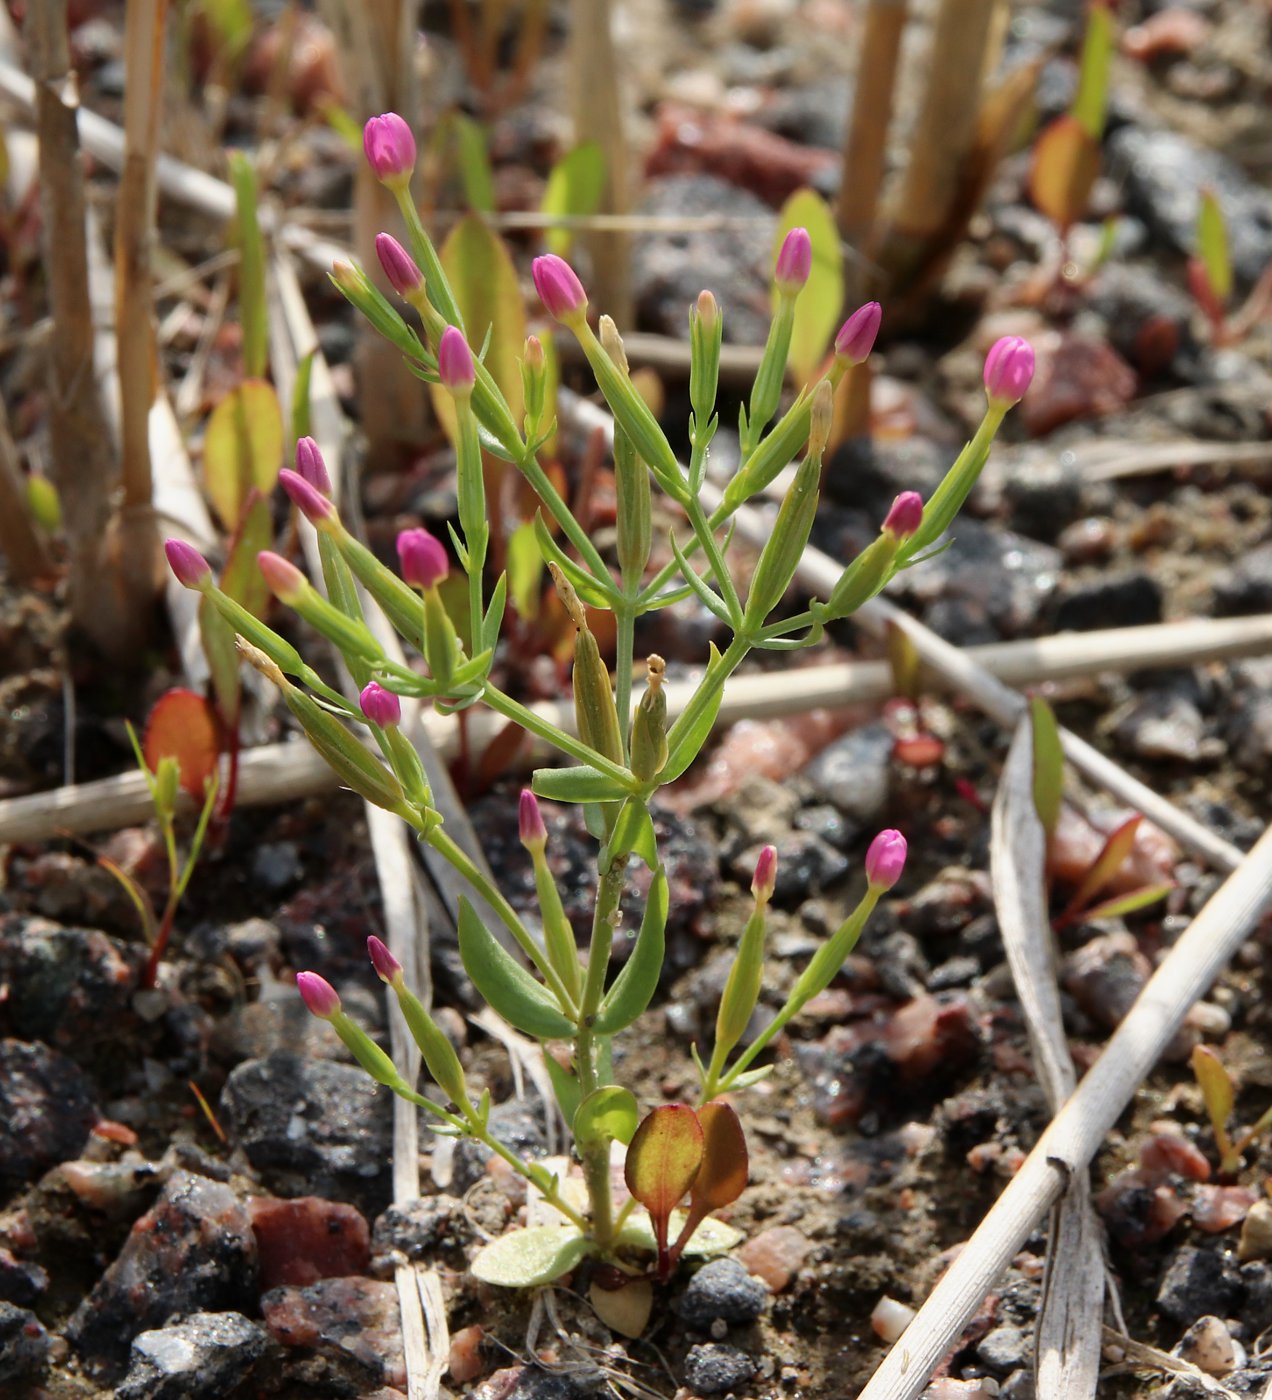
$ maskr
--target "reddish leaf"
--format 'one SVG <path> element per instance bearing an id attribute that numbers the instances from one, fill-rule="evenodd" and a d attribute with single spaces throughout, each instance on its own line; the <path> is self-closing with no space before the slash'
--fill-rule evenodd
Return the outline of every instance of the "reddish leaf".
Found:
<path id="1" fill-rule="evenodd" d="M 1107 838 L 1099 854 L 1089 868 L 1062 915 L 1062 919 L 1066 921 L 1088 905 L 1093 898 L 1108 886 L 1117 872 L 1130 855 L 1135 843 L 1136 832 L 1143 818 L 1136 813 L 1119 825 Z"/>
<path id="2" fill-rule="evenodd" d="M 1035 144 L 1030 175 L 1030 193 L 1036 207 L 1050 218 L 1063 233 L 1084 214 L 1100 163 L 1100 145 L 1073 115 L 1066 114 L 1057 118 L 1042 131 Z"/>
<path id="3" fill-rule="evenodd" d="M 666 1219 L 692 1186 L 702 1164 L 705 1148 L 703 1128 L 692 1108 L 683 1104 L 659 1106 L 651 1111 L 636 1130 L 626 1155 L 625 1179 L 632 1196 L 647 1209 L 654 1220 Z"/>
<path id="4" fill-rule="evenodd" d="M 179 766 L 181 786 L 201 803 L 205 795 L 205 784 L 215 774 L 220 750 L 220 729 L 214 709 L 203 697 L 187 689 L 175 688 L 162 695 L 152 709 L 147 721 L 143 742 L 143 752 L 148 768 L 157 773 L 160 761 L 166 757 L 174 758 Z"/>
<path id="5" fill-rule="evenodd" d="M 704 1149 L 700 1168 L 693 1184 L 691 1210 L 696 1210 L 700 1203 L 704 1211 L 719 1209 L 735 1201 L 748 1184 L 749 1159 L 744 1132 L 735 1110 L 725 1102 L 713 1101 L 701 1108 L 697 1114 L 703 1137 Z"/>

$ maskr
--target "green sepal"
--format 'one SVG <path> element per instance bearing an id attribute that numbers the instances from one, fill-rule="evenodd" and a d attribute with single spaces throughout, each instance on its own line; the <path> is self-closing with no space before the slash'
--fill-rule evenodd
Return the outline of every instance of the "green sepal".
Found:
<path id="1" fill-rule="evenodd" d="M 535 795 L 549 800 L 572 803 L 597 803 L 623 800 L 630 795 L 630 789 L 606 774 L 586 765 L 574 765 L 566 767 L 535 769 L 532 775 L 531 788 Z"/>
<path id="2" fill-rule="evenodd" d="M 237 634 L 264 653 L 286 674 L 297 677 L 303 676 L 309 669 L 296 649 L 239 603 L 215 586 L 204 591 L 204 596 Z"/>
<path id="3" fill-rule="evenodd" d="M 791 406 L 770 432 L 745 459 L 743 465 L 725 490 L 721 510 L 715 514 L 730 514 L 749 499 L 768 486 L 793 459 L 808 438 L 811 420 L 812 392 L 806 388 L 799 393 Z"/>
<path id="4" fill-rule="evenodd" d="M 577 947 L 573 930 L 564 910 L 559 892 L 543 851 L 540 847 L 534 854 L 533 863 L 543 929 L 545 952 L 550 966 L 560 979 L 570 996 L 577 1002 L 582 984 Z"/>
<path id="5" fill-rule="evenodd" d="M 997 430 L 1007 409 L 990 404 L 974 437 L 964 448 L 926 504 L 919 530 L 899 548 L 897 555 L 898 565 L 904 565 L 922 550 L 935 543 L 954 520 L 974 487 L 986 463 Z"/>
<path id="6" fill-rule="evenodd" d="M 564 1015 L 550 992 L 493 937 L 465 897 L 461 896 L 459 905 L 458 940 L 463 965 L 478 991 L 493 1009 L 513 1027 L 539 1039 L 571 1039 L 577 1032 L 577 1026 Z"/>
<path id="7" fill-rule="evenodd" d="M 415 803 L 429 805 L 432 799 L 431 789 L 417 750 L 397 725 L 381 731 L 383 748 L 394 772 L 410 800 Z"/>
<path id="8" fill-rule="evenodd" d="M 832 590 L 825 606 L 814 606 L 811 611 L 818 622 L 848 617 L 879 592 L 895 572 L 898 547 L 896 537 L 884 530 L 847 566 Z"/>
<path id="9" fill-rule="evenodd" d="M 314 747 L 345 783 L 366 800 L 402 815 L 404 800 L 403 789 L 395 775 L 374 757 L 343 723 L 312 697 L 290 684 L 283 686 L 284 700 Z"/>
<path id="10" fill-rule="evenodd" d="M 600 1035 L 610 1036 L 632 1024 L 647 1008 L 656 990 L 663 966 L 665 947 L 665 930 L 669 904 L 668 884 L 665 872 L 660 869 L 655 876 L 648 894 L 644 916 L 632 951 L 601 1003 L 592 1029 Z"/>
<path id="11" fill-rule="evenodd" d="M 300 599 L 292 605 L 294 611 L 334 645 L 347 662 L 351 660 L 375 664 L 384 658 L 383 648 L 363 621 L 348 614 L 324 597 L 310 585 L 306 585 Z"/>
<path id="12" fill-rule="evenodd" d="M 352 572 L 381 607 L 397 631 L 413 645 L 418 646 L 422 635 L 423 613 L 420 595 L 378 560 L 371 550 L 349 535 L 347 531 L 341 530 L 334 536 L 337 547 Z"/>
<path id="13" fill-rule="evenodd" d="M 614 1085 L 605 1085 L 594 1090 L 581 1101 L 571 1121 L 574 1140 L 582 1149 L 599 1141 L 614 1140 L 628 1145 L 638 1126 L 639 1117 L 637 1101 L 628 1089 Z"/>
<path id="14" fill-rule="evenodd" d="M 413 365 L 426 366 L 436 379 L 436 362 L 397 310 L 361 270 L 350 268 L 352 275 L 345 280 L 335 275 L 331 275 L 332 282 L 346 299 L 364 316 L 374 329 L 403 353 Z"/>
<path id="15" fill-rule="evenodd" d="M 743 456 L 751 452 L 759 435 L 772 418 L 778 406 L 785 377 L 791 337 L 794 325 L 795 296 L 778 293 L 760 364 L 752 387 L 746 437 L 742 439 Z"/>
<path id="16" fill-rule="evenodd" d="M 758 1003 L 762 985 L 765 935 L 766 904 L 757 903 L 744 929 L 722 994 L 716 1021 L 715 1056 L 722 1063 L 742 1038 Z"/>
<path id="17" fill-rule="evenodd" d="M 821 468 L 821 455 L 810 452 L 804 459 L 780 506 L 777 519 L 763 547 L 751 581 L 742 626 L 748 633 L 759 628 L 784 595 L 800 562 L 810 534 L 818 505 Z"/>

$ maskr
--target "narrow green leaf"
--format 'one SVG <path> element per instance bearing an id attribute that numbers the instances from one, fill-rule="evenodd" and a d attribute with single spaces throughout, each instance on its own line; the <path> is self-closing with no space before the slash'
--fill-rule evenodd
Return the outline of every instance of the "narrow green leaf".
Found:
<path id="1" fill-rule="evenodd" d="M 265 282 L 265 256 L 258 216 L 256 175 L 251 162 L 242 152 L 232 152 L 229 158 L 229 167 L 237 205 L 237 241 L 240 255 L 238 281 L 240 322 L 242 328 L 244 369 L 249 378 L 260 378 L 265 372 L 267 361 L 267 316 Z"/>
<path id="2" fill-rule="evenodd" d="M 608 775 L 586 765 L 575 765 L 566 767 L 537 769 L 533 772 L 531 786 L 536 796 L 555 801 L 573 803 L 596 803 L 622 800 L 629 796 L 629 790 Z"/>
<path id="3" fill-rule="evenodd" d="M 307 352 L 298 362 L 293 389 L 291 407 L 291 435 L 290 446 L 293 451 L 295 445 L 301 437 L 309 436 L 311 432 L 311 412 L 310 408 L 312 369 L 317 350 L 316 346 Z"/>
<path id="4" fill-rule="evenodd" d="M 709 739 L 718 714 L 723 695 L 723 685 L 713 685 L 707 705 L 687 724 L 682 726 L 679 719 L 669 734 L 669 755 L 667 764 L 659 776 L 661 784 L 665 785 L 674 781 L 684 773 Z M 710 646 L 710 659 L 701 686 L 712 685 L 714 671 L 718 671 L 722 659 L 713 642 Z"/>
<path id="5" fill-rule="evenodd" d="M 813 190 L 799 189 L 788 198 L 780 211 L 774 246 L 775 255 L 790 229 L 805 227 L 811 239 L 812 263 L 810 275 L 796 302 L 794 322 L 787 357 L 787 367 L 798 386 L 809 383 L 816 374 L 827 352 L 830 341 L 840 321 L 844 294 L 843 261 L 838 230 L 833 213 L 823 198 Z"/>
<path id="6" fill-rule="evenodd" d="M 610 580 L 600 581 L 567 555 L 552 537 L 541 511 L 536 511 L 534 523 L 535 538 L 544 560 L 558 566 L 587 606 L 603 609 L 612 609 L 621 596 Z"/>
<path id="7" fill-rule="evenodd" d="M 572 1122 L 581 1101 L 581 1087 L 577 1078 L 570 1070 L 563 1068 L 551 1053 L 544 1053 L 544 1063 L 563 1117 L 567 1123 Z"/>
<path id="8" fill-rule="evenodd" d="M 538 1226 L 510 1231 L 476 1253 L 470 1266 L 473 1276 L 483 1282 L 504 1287 L 527 1288 L 555 1282 L 576 1267 L 594 1248 L 593 1243 L 573 1227 Z"/>
<path id="9" fill-rule="evenodd" d="M 1166 881 L 1143 886 L 1121 895 L 1111 897 L 1094 905 L 1082 912 L 1085 920 L 1120 917 L 1147 907 L 1163 898 L 1177 887 L 1175 881 Z"/>
<path id="10" fill-rule="evenodd" d="M 1201 191 L 1198 214 L 1197 235 L 1197 250 L 1205 269 L 1210 288 L 1220 303 L 1226 302 L 1232 292 L 1233 278 L 1226 221 L 1215 193 L 1208 188 Z"/>
<path id="11" fill-rule="evenodd" d="M 1035 808 L 1043 827 L 1049 838 L 1054 834 L 1059 815 L 1063 792 L 1063 773 L 1064 757 L 1058 727 L 1053 710 L 1042 697 L 1030 697 L 1030 706 L 1033 742 L 1033 797 Z"/>
<path id="12" fill-rule="evenodd" d="M 482 125 L 464 113 L 454 112 L 447 118 L 445 126 L 451 141 L 463 187 L 465 200 L 470 210 L 481 213 L 493 213 L 495 208 L 494 184 L 488 151 L 486 133 Z M 465 318 L 465 324 L 472 324 Z"/>
<path id="13" fill-rule="evenodd" d="M 644 914 L 634 947 L 603 1000 L 596 1017 L 595 1029 L 599 1035 L 612 1035 L 632 1024 L 648 1007 L 656 990 L 663 966 L 665 947 L 665 929 L 669 905 L 668 882 L 664 871 L 658 870 L 648 895 Z"/>
<path id="14" fill-rule="evenodd" d="M 1109 836 L 1072 896 L 1062 918 L 1068 920 L 1080 911 L 1109 884 L 1130 854 L 1134 846 L 1137 829 L 1143 819 L 1139 814 L 1134 814 L 1116 828 Z"/>
<path id="15" fill-rule="evenodd" d="M 541 204 L 541 213 L 551 217 L 588 217 L 599 208 L 605 185 L 606 171 L 604 155 L 600 146 L 594 142 L 584 142 L 565 154 L 550 171 Z M 575 235 L 572 229 L 554 226 L 546 231 L 545 240 L 547 251 L 562 257 L 567 257 Z"/>
<path id="16" fill-rule="evenodd" d="M 1087 25 L 1079 66 L 1078 85 L 1070 113 L 1092 140 L 1098 143 L 1102 137 L 1107 115 L 1110 72 L 1115 36 L 1114 20 L 1111 8 L 1102 0 L 1096 0 L 1089 9 Z"/>
<path id="17" fill-rule="evenodd" d="M 515 1028 L 539 1039 L 570 1039 L 578 1028 L 564 1016 L 551 993 L 494 938 L 465 898 L 460 898 L 458 938 L 462 963 L 477 989 L 492 1008 Z"/>
<path id="18" fill-rule="evenodd" d="M 536 536 L 536 528 L 533 521 L 523 521 L 508 535 L 506 547 L 506 560 L 509 594 L 517 614 L 525 620 L 532 620 L 538 616 L 541 601 L 544 560 Z"/>
<path id="19" fill-rule="evenodd" d="M 572 1120 L 573 1136 L 581 1148 L 603 1139 L 617 1140 L 625 1144 L 630 1143 L 637 1127 L 638 1119 L 638 1107 L 634 1095 L 627 1089 L 614 1085 L 606 1085 L 595 1090 L 582 1100 Z"/>

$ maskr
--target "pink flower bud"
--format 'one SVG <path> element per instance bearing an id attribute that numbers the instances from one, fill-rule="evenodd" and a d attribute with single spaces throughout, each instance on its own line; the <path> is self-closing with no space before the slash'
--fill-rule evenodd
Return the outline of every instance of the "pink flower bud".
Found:
<path id="1" fill-rule="evenodd" d="M 201 591 L 212 582 L 211 569 L 204 557 L 192 546 L 181 540 L 171 538 L 165 541 L 164 550 L 169 565 L 177 579 L 184 587 Z"/>
<path id="2" fill-rule="evenodd" d="M 449 563 L 443 545 L 423 527 L 401 531 L 396 539 L 402 577 L 408 583 L 416 587 L 429 588 L 443 581 L 449 573 Z"/>
<path id="3" fill-rule="evenodd" d="M 786 236 L 776 259 L 775 278 L 779 291 L 789 295 L 799 291 L 807 281 L 811 270 L 812 250 L 810 237 L 806 229 L 796 226 Z"/>
<path id="4" fill-rule="evenodd" d="M 582 284 L 569 264 L 556 255 L 549 254 L 536 258 L 532 265 L 532 275 L 536 290 L 548 314 L 558 321 L 568 324 L 581 318 L 587 308 L 587 296 Z"/>
<path id="5" fill-rule="evenodd" d="M 543 345 L 538 336 L 530 335 L 526 338 L 523 355 L 524 363 L 533 374 L 542 374 L 546 366 L 546 357 Z"/>
<path id="6" fill-rule="evenodd" d="M 873 348 L 881 322 L 882 310 L 879 302 L 869 302 L 860 307 L 847 318 L 836 335 L 835 342 L 836 355 L 854 365 L 864 363 L 868 358 Z"/>
<path id="7" fill-rule="evenodd" d="M 710 290 L 705 289 L 699 293 L 696 304 L 696 313 L 702 329 L 708 334 L 714 333 L 720 314 L 718 302 Z"/>
<path id="8" fill-rule="evenodd" d="M 984 369 L 984 381 L 991 404 L 1009 407 L 1020 401 L 1030 385 L 1035 370 L 1035 353 L 1030 343 L 1018 336 L 1008 336 L 1000 339 L 992 346 L 986 358 Z"/>
<path id="9" fill-rule="evenodd" d="M 907 540 L 916 533 L 921 523 L 924 509 L 922 498 L 917 492 L 907 491 L 897 496 L 884 521 L 883 529 L 891 534 L 899 541 Z"/>
<path id="10" fill-rule="evenodd" d="M 375 970 L 380 979 L 391 986 L 403 973 L 402 965 L 380 938 L 373 935 L 367 938 L 367 949 Z"/>
<path id="11" fill-rule="evenodd" d="M 359 696 L 360 705 L 364 715 L 370 722 L 383 728 L 398 724 L 401 719 L 401 706 L 399 696 L 373 681 L 365 686 Z"/>
<path id="12" fill-rule="evenodd" d="M 328 499 L 332 494 L 332 486 L 329 474 L 321 452 L 315 440 L 311 437 L 302 437 L 297 441 L 295 455 L 295 470 L 307 483 Z"/>
<path id="13" fill-rule="evenodd" d="M 471 393 L 475 380 L 475 369 L 472 353 L 462 332 L 456 326 L 448 326 L 441 336 L 438 348 L 438 371 L 440 382 L 452 395 L 465 397 Z"/>
<path id="14" fill-rule="evenodd" d="M 531 790 L 523 789 L 520 794 L 519 809 L 519 837 L 522 844 L 533 853 L 545 849 L 547 838 L 547 831 L 537 799 Z"/>
<path id="15" fill-rule="evenodd" d="M 304 575 L 297 567 L 281 556 L 271 551 L 261 551 L 257 557 L 258 567 L 270 591 L 283 603 L 290 606 L 295 605 L 303 596 L 308 585 Z"/>
<path id="16" fill-rule="evenodd" d="M 389 234 L 382 232 L 376 236 L 375 245 L 378 257 L 388 282 L 401 297 L 406 298 L 423 287 L 424 279 L 420 269 L 400 242 Z"/>
<path id="17" fill-rule="evenodd" d="M 871 888 L 876 891 L 885 891 L 891 889 L 901 876 L 906 861 L 907 841 L 897 830 L 889 829 L 881 832 L 873 839 L 868 850 L 865 863 L 866 874 Z"/>
<path id="18" fill-rule="evenodd" d="M 292 503 L 296 505 L 311 523 L 317 526 L 335 516 L 335 509 L 332 503 L 320 490 L 297 471 L 282 469 L 279 474 L 279 481 Z"/>
<path id="19" fill-rule="evenodd" d="M 772 897 L 775 888 L 777 865 L 777 849 L 771 845 L 766 845 L 762 849 L 757 861 L 751 888 L 757 902 L 767 903 Z"/>
<path id="20" fill-rule="evenodd" d="M 308 1010 L 320 1019 L 331 1020 L 341 1009 L 340 999 L 334 988 L 319 974 L 303 970 L 296 977 L 297 988 Z"/>
<path id="21" fill-rule="evenodd" d="M 392 187 L 407 184 L 414 170 L 417 156 L 416 143 L 409 125 L 399 114 L 391 112 L 369 119 L 364 126 L 364 154 L 380 182 Z"/>

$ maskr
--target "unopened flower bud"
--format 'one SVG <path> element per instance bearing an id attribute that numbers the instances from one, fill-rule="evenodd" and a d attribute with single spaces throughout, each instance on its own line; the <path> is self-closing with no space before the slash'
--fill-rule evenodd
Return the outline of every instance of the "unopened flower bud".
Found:
<path id="1" fill-rule="evenodd" d="M 630 367 L 622 339 L 615 322 L 607 315 L 602 315 L 599 319 L 598 327 L 601 344 L 615 365 L 625 374 L 630 374 Z"/>
<path id="2" fill-rule="evenodd" d="M 391 112 L 369 119 L 365 124 L 363 137 L 364 153 L 377 178 L 391 188 L 405 187 L 414 171 L 417 155 L 415 138 L 408 123 L 397 113 Z"/>
<path id="3" fill-rule="evenodd" d="M 835 351 L 837 356 L 852 365 L 860 364 L 867 360 L 873 348 L 881 322 L 882 310 L 879 302 L 868 302 L 853 312 L 843 324 L 835 337 Z"/>
<path id="4" fill-rule="evenodd" d="M 657 654 L 651 654 L 647 659 L 647 687 L 637 707 L 631 734 L 631 772 L 642 781 L 652 781 L 664 768 L 668 759 L 667 724 L 667 700 L 663 685 L 665 674 L 665 660 Z"/>
<path id="5" fill-rule="evenodd" d="M 1029 342 L 1018 336 L 1008 336 L 1000 339 L 992 346 L 986 358 L 984 369 L 984 381 L 990 404 L 1004 408 L 1010 407 L 1020 401 L 1031 383 L 1035 367 L 1035 353 Z"/>
<path id="6" fill-rule="evenodd" d="M 588 306 L 586 293 L 578 277 L 568 263 L 556 255 L 549 254 L 534 259 L 532 266 L 532 276 L 536 290 L 547 312 L 553 319 L 568 324 L 581 320 Z"/>
<path id="7" fill-rule="evenodd" d="M 406 298 L 423 287 L 424 279 L 420 269 L 400 242 L 389 234 L 382 232 L 376 236 L 375 245 L 380 264 L 389 283 L 401 297 Z"/>
<path id="8" fill-rule="evenodd" d="M 900 543 L 908 539 L 916 533 L 921 523 L 924 509 L 922 498 L 917 492 L 909 491 L 900 494 L 896 497 L 883 523 L 883 529 L 892 534 Z"/>
<path id="9" fill-rule="evenodd" d="M 449 574 L 449 562 L 444 548 L 440 542 L 425 529 L 417 527 L 400 532 L 397 538 L 397 549 L 402 577 L 407 583 L 419 588 L 431 588 L 444 580 Z"/>
<path id="10" fill-rule="evenodd" d="M 314 485 L 296 470 L 284 469 L 279 474 L 279 482 L 291 501 L 316 527 L 335 517 L 335 509 L 331 501 Z"/>
<path id="11" fill-rule="evenodd" d="M 363 714 L 371 723 L 385 729 L 401 722 L 401 705 L 399 697 L 372 680 L 360 691 L 359 702 Z"/>
<path id="12" fill-rule="evenodd" d="M 307 436 L 298 439 L 295 452 L 295 471 L 310 485 L 327 498 L 332 497 L 332 483 L 321 451 L 313 438 Z"/>
<path id="13" fill-rule="evenodd" d="M 519 838 L 522 845 L 532 853 L 540 852 L 546 847 L 547 831 L 537 799 L 531 789 L 522 789 L 519 801 Z"/>
<path id="14" fill-rule="evenodd" d="M 440 383 L 455 397 L 466 397 L 471 394 L 475 379 L 475 369 L 472 353 L 462 331 L 453 326 L 448 326 L 441 336 L 438 348 L 438 372 Z"/>
<path id="15" fill-rule="evenodd" d="M 775 889 L 777 865 L 777 851 L 774 845 L 766 845 L 762 849 L 757 861 L 751 888 L 757 902 L 766 903 L 772 898 Z"/>
<path id="16" fill-rule="evenodd" d="M 334 988 L 318 973 L 303 971 L 296 975 L 296 986 L 308 1010 L 321 1019 L 330 1020 L 342 1011 L 340 999 Z"/>
<path id="17" fill-rule="evenodd" d="M 720 319 L 720 312 L 717 300 L 711 291 L 705 289 L 699 293 L 695 308 L 698 321 L 706 334 L 713 334 Z"/>
<path id="18" fill-rule="evenodd" d="M 309 585 L 303 573 L 292 563 L 273 551 L 260 551 L 257 556 L 259 570 L 271 592 L 287 606 L 294 606 L 304 597 Z"/>
<path id="19" fill-rule="evenodd" d="M 393 985 L 403 974 L 402 965 L 382 940 L 372 934 L 367 941 L 367 950 L 377 975 L 386 985 Z"/>
<path id="20" fill-rule="evenodd" d="M 779 292 L 788 295 L 796 294 L 806 283 L 811 271 L 812 253 L 811 240 L 807 230 L 797 226 L 788 232 L 778 253 L 775 269 L 775 279 Z"/>
<path id="21" fill-rule="evenodd" d="M 888 829 L 879 833 L 870 844 L 865 861 L 866 874 L 871 888 L 876 891 L 885 891 L 891 889 L 899 879 L 904 868 L 907 854 L 907 842 L 899 831 Z"/>
<path id="22" fill-rule="evenodd" d="M 532 435 L 538 428 L 545 409 L 547 384 L 546 357 L 543 345 L 537 336 L 531 335 L 526 338 L 523 352 L 522 367 L 523 395 L 528 435 Z"/>
<path id="23" fill-rule="evenodd" d="M 164 549 L 167 560 L 174 575 L 184 587 L 201 591 L 212 583 L 211 567 L 197 549 L 182 540 L 171 538 L 165 541 Z"/>
<path id="24" fill-rule="evenodd" d="M 808 450 L 811 455 L 820 456 L 824 453 L 830 434 L 833 422 L 834 406 L 833 400 L 834 392 L 830 379 L 822 379 L 815 389 L 810 414 L 810 424 Z"/>

